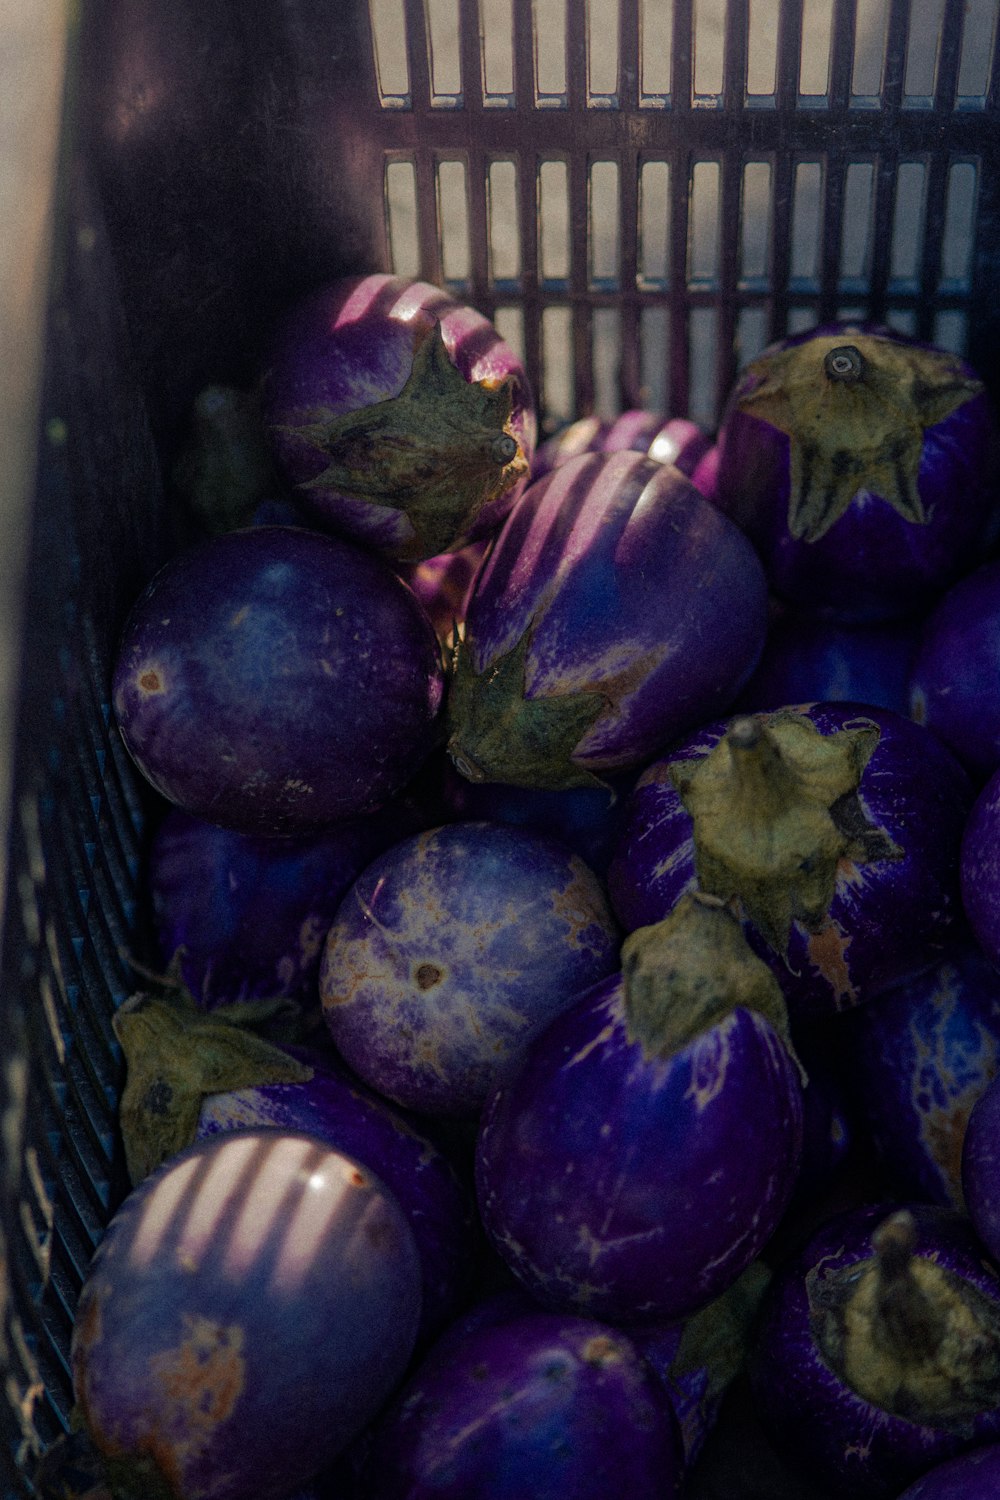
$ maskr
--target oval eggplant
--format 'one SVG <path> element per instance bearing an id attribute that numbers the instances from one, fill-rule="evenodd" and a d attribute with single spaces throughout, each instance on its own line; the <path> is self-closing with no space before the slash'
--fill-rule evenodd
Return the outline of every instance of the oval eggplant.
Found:
<path id="1" fill-rule="evenodd" d="M 739 901 L 751 946 L 775 968 L 795 1023 L 807 1023 L 852 1007 L 943 961 L 960 929 L 959 850 L 972 793 L 965 771 L 929 731 L 890 711 L 863 704 L 830 703 L 707 725 L 639 776 L 607 876 L 612 904 L 627 930 L 659 921 L 697 881 L 718 896 Z M 717 758 L 696 793 L 709 827 L 701 835 L 682 789 L 714 750 Z M 754 865 L 755 829 L 774 827 L 766 871 Z M 781 793 L 760 792 L 757 769 L 763 765 L 765 782 L 781 782 Z M 787 747 L 772 756 L 773 737 L 787 734 Z M 735 726 L 749 743 L 732 747 Z"/>
<path id="2" fill-rule="evenodd" d="M 557 841 L 523 830 L 485 822 L 447 824 L 399 843 L 368 867 L 343 900 L 328 935 L 320 972 L 320 996 L 332 1040 L 352 1068 L 376 1090 L 419 1113 L 474 1116 L 497 1079 L 547 1021 L 584 989 L 618 965 L 618 932 L 600 881 L 577 856 Z"/>
<path id="3" fill-rule="evenodd" d="M 157 574 L 128 617 L 114 671 L 113 702 L 123 740 L 142 773 L 163 796 L 195 816 L 252 834 L 301 834 L 376 809 L 401 790 L 433 746 L 444 689 L 439 647 L 432 626 L 412 593 L 382 560 L 345 541 L 301 528 L 266 525 L 217 536 L 173 558 Z"/>
<path id="4" fill-rule="evenodd" d="M 774 1277 L 749 1367 L 754 1402 L 763 1426 L 776 1449 L 829 1494 L 857 1500 L 889 1500 L 934 1464 L 1000 1435 L 1000 1276 L 986 1261 L 967 1218 L 953 1210 L 920 1204 L 906 1206 L 877 1204 L 847 1211 L 826 1222 Z"/>
<path id="5" fill-rule="evenodd" d="M 474 586 L 450 690 L 447 718 L 448 748 L 457 768 L 470 779 L 550 789 L 592 785 L 601 773 L 633 767 L 733 699 L 756 663 L 766 634 L 766 593 L 761 565 L 747 539 L 676 470 L 629 452 L 575 458 L 528 487 L 503 528 Z"/>
<path id="6" fill-rule="evenodd" d="M 774 344 L 743 370 L 729 397 L 720 427 L 716 502 L 751 536 L 760 553 L 775 594 L 802 610 L 858 619 L 896 618 L 925 609 L 976 560 L 995 535 L 998 427 L 991 400 L 976 373 L 959 357 L 886 328 L 842 323 L 814 328 Z"/>
<path id="7" fill-rule="evenodd" d="M 376 274 L 340 280 L 312 292 L 289 309 L 277 327 L 263 377 L 264 420 L 280 467 L 316 521 L 398 560 L 416 561 L 459 548 L 498 527 L 520 490 L 536 443 L 536 421 L 524 366 L 486 317 L 429 283 Z"/>
<path id="8" fill-rule="evenodd" d="M 411 1230 L 397 1202 L 365 1167 L 307 1136 L 265 1131 L 222 1136 L 192 1146 L 134 1189 L 114 1216 L 90 1266 L 80 1300 L 71 1352 L 75 1396 L 81 1421 L 107 1462 L 118 1494 L 163 1496 L 167 1500 L 277 1500 L 331 1462 L 374 1416 L 405 1369 L 413 1348 L 420 1308 L 420 1262 Z"/>

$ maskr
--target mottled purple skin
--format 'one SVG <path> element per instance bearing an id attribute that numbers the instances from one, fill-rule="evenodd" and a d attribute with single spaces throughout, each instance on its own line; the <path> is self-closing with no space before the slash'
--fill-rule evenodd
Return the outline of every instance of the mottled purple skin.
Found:
<path id="1" fill-rule="evenodd" d="M 977 941 L 993 964 L 1000 969 L 1000 770 L 997 770 L 977 794 L 963 831 L 960 858 L 960 879 L 962 900 L 969 925 Z"/>
<path id="2" fill-rule="evenodd" d="M 455 626 L 464 622 L 468 601 L 475 576 L 488 548 L 488 541 L 479 541 L 456 552 L 440 554 L 408 568 L 400 568 L 401 575 L 419 599 L 442 642 L 449 639 Z"/>
<path id="3" fill-rule="evenodd" d="M 602 694 L 608 701 L 573 749 L 572 765 L 594 773 L 633 767 L 731 702 L 757 663 L 767 628 L 767 597 L 762 567 L 748 540 L 673 467 L 626 452 L 573 459 L 528 488 L 505 525 L 474 587 L 467 614 L 466 639 L 474 669 L 481 674 L 529 634 L 524 690 L 528 699 L 583 692 Z"/>
<path id="4" fill-rule="evenodd" d="M 414 813 L 398 803 L 363 818 L 345 820 L 317 834 L 285 838 L 245 835 L 196 818 L 176 807 L 169 808 L 151 843 L 147 868 L 147 880 L 161 960 L 165 967 L 181 949 L 181 977 L 200 1007 L 208 1009 L 237 1000 L 286 996 L 316 999 L 322 946 L 341 899 L 367 864 L 403 835 L 420 826 Z"/>
<path id="5" fill-rule="evenodd" d="M 636 780 L 634 771 L 603 779 L 604 785 L 551 791 L 513 786 L 502 783 L 471 783 L 448 763 L 444 770 L 442 787 L 443 809 L 448 816 L 459 819 L 495 821 L 557 838 L 574 850 L 603 879 L 618 835 L 627 796 Z"/>
<path id="6" fill-rule="evenodd" d="M 960 1428 L 925 1425 L 893 1415 L 872 1404 L 843 1382 L 823 1357 L 812 1333 L 805 1276 L 821 1263 L 825 1274 L 872 1258 L 871 1233 L 900 1204 L 892 1203 L 854 1208 L 829 1220 L 777 1274 L 767 1295 L 757 1339 L 748 1365 L 756 1413 L 775 1448 L 825 1493 L 851 1500 L 894 1500 L 902 1489 L 934 1465 L 1000 1434 L 1000 1408 L 977 1415 Z M 966 1216 L 938 1206 L 910 1204 L 919 1232 L 914 1253 L 931 1257 L 995 1302 L 1000 1302 L 1000 1279 L 986 1260 Z"/>
<path id="7" fill-rule="evenodd" d="M 712 444 L 711 439 L 697 424 L 684 417 L 664 418 L 656 413 L 632 408 L 610 422 L 595 417 L 581 418 L 561 430 L 538 447 L 532 461 L 531 476 L 533 481 L 581 454 L 599 452 L 634 451 L 662 463 L 672 463 L 689 478 Z"/>
<path id="8" fill-rule="evenodd" d="M 781 984 L 793 1022 L 809 1023 L 860 1004 L 945 959 L 963 921 L 959 885 L 959 849 L 972 794 L 967 775 L 945 746 L 927 730 L 892 711 L 865 704 L 821 703 L 801 707 L 824 735 L 860 723 L 875 723 L 880 739 L 863 773 L 859 795 L 868 815 L 904 852 L 902 858 L 858 866 L 842 860 L 826 926 L 816 935 L 793 921 L 786 964 L 747 922 L 744 927 L 751 945 L 773 968 Z M 725 722 L 711 723 L 645 770 L 637 782 L 623 820 L 623 830 L 608 872 L 608 890 L 616 912 L 627 931 L 659 921 L 696 882 L 691 820 L 668 774 L 672 763 L 706 754 L 725 733 Z"/>
<path id="9" fill-rule="evenodd" d="M 1000 766 L 1000 561 L 990 561 L 953 585 L 926 620 L 909 676 L 909 713 L 940 737 L 981 784 Z"/>
<path id="10" fill-rule="evenodd" d="M 791 704 L 827 701 L 847 701 L 872 704 L 909 716 L 909 672 L 919 633 L 919 625 L 911 621 L 890 621 L 857 625 L 789 612 L 773 620 L 759 664 L 740 695 L 737 707 L 748 712 L 768 710 Z"/>
<path id="11" fill-rule="evenodd" d="M 476 1159 L 476 1189 L 483 1224 L 497 1251 L 540 1304 L 628 1325 L 680 1319 L 698 1310 L 732 1284 L 758 1254 L 776 1226 L 793 1190 L 801 1153 L 802 1100 L 797 1071 L 768 1021 L 740 1008 L 667 1060 L 645 1059 L 641 1044 L 628 1038 L 621 977 L 615 974 L 597 985 L 547 1027 L 515 1071 L 491 1096 L 481 1118 Z"/>
<path id="12" fill-rule="evenodd" d="M 946 962 L 883 995 L 846 1018 L 841 1058 L 845 1079 L 853 1095 L 858 1128 L 870 1140 L 893 1186 L 901 1194 L 960 1209 L 964 1206 L 961 1184 L 962 1148 L 970 1113 L 1000 1066 L 1000 975 L 975 945 L 963 943 Z"/>
<path id="13" fill-rule="evenodd" d="M 542 835 L 489 822 L 463 822 L 431 830 L 399 843 L 369 865 L 345 898 L 332 925 L 321 966 L 320 988 L 326 1021 L 335 1045 L 355 1071 L 379 1092 L 421 1113 L 474 1116 L 497 1080 L 549 1020 L 583 990 L 618 966 L 618 931 L 599 878 L 567 847 Z"/>
<path id="14" fill-rule="evenodd" d="M 348 542 L 303 528 L 264 526 L 220 535 L 177 556 L 163 567 L 130 613 L 114 671 L 113 702 L 123 740 L 142 772 L 160 794 L 195 816 L 251 834 L 302 834 L 374 810 L 400 791 L 432 748 L 444 689 L 439 647 L 431 624 L 412 593 L 381 559 Z"/>
<path id="15" fill-rule="evenodd" d="M 1000 1258 L 1000 1087 L 995 1077 L 972 1108 L 964 1138 L 961 1167 L 963 1192 L 967 1211 L 982 1241 L 994 1258 Z"/>
<path id="16" fill-rule="evenodd" d="M 206 1096 L 202 1104 L 198 1128 L 199 1139 L 226 1131 L 262 1128 L 306 1132 L 367 1166 L 395 1196 L 409 1221 L 420 1255 L 423 1273 L 423 1293 L 419 1337 L 421 1341 L 440 1330 L 456 1313 L 467 1291 L 473 1255 L 473 1204 L 451 1163 L 416 1121 L 348 1076 L 347 1072 L 299 1052 L 313 1067 L 313 1076 L 302 1082 L 275 1083 Z"/>
<path id="17" fill-rule="evenodd" d="M 485 316 L 429 283 L 377 274 L 340 280 L 315 291 L 291 307 L 277 328 L 263 378 L 264 418 L 279 466 L 315 519 L 392 557 L 405 556 L 416 532 L 403 511 L 307 485 L 328 466 L 327 456 L 307 440 L 287 429 L 361 409 L 399 394 L 411 372 L 415 338 L 438 323 L 451 361 L 468 382 L 515 380 L 515 394 L 510 426 L 529 462 L 535 447 L 538 426 L 524 366 Z M 499 499 L 483 506 L 468 541 L 497 529 L 523 487 L 523 480 Z"/>
<path id="18" fill-rule="evenodd" d="M 719 428 L 719 466 L 715 501 L 743 527 L 756 544 L 775 594 L 804 611 L 822 611 L 843 619 L 877 619 L 903 616 L 925 609 L 976 560 L 991 532 L 997 499 L 997 424 L 991 400 L 985 392 L 968 399 L 943 421 L 925 429 L 916 485 L 928 520 L 923 524 L 908 521 L 878 494 L 859 493 L 824 535 L 812 543 L 794 537 L 789 530 L 789 438 L 761 419 L 735 409 L 737 401 L 760 383 L 761 377 L 748 369 L 735 383 Z M 771 347 L 770 354 L 842 329 L 849 344 L 850 332 L 877 333 L 897 343 L 929 348 L 891 329 L 830 324 L 797 334 Z M 956 357 L 955 366 L 973 379 L 976 372 Z"/>
<path id="19" fill-rule="evenodd" d="M 898 1500 L 995 1500 L 1000 1493 L 1000 1444 L 982 1447 L 939 1465 L 908 1487 Z"/>
<path id="20" fill-rule="evenodd" d="M 376 1427 L 368 1469 L 369 1500 L 506 1500 L 603 1500 L 618 1493 L 640 1500 L 665 1500 L 679 1491 L 684 1461 L 672 1411 L 666 1396 L 627 1335 L 595 1319 L 535 1310 L 489 1320 L 446 1340 L 419 1364 Z"/>
<path id="21" fill-rule="evenodd" d="M 311 1137 L 266 1131 L 222 1136 L 196 1143 L 139 1184 L 115 1214 L 94 1257 L 81 1295 L 72 1346 L 74 1392 L 86 1430 L 103 1454 L 129 1463 L 154 1462 L 165 1483 L 160 1493 L 182 1500 L 276 1500 L 329 1464 L 373 1417 L 405 1370 L 414 1345 L 421 1296 L 421 1262 L 403 1210 L 369 1170 Z M 139 1474 L 130 1493 L 152 1493 Z"/>

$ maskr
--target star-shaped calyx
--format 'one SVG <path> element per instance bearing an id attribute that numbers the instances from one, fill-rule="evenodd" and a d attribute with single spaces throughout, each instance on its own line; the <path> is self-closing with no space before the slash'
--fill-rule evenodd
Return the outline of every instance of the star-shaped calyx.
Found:
<path id="1" fill-rule="evenodd" d="M 599 778 L 572 760 L 575 748 L 608 702 L 602 693 L 587 691 L 529 698 L 525 691 L 526 659 L 530 641 L 530 629 L 510 651 L 498 657 L 481 673 L 476 673 L 469 644 L 460 641 L 455 653 L 447 713 L 447 750 L 458 771 L 472 782 L 497 782 L 524 787 L 551 790 L 603 785 Z"/>
<path id="2" fill-rule="evenodd" d="M 736 399 L 736 408 L 786 434 L 789 439 L 789 494 L 788 527 L 792 536 L 810 543 L 821 539 L 860 493 L 881 497 L 909 523 L 924 524 L 929 520 L 917 484 L 925 432 L 984 390 L 953 355 L 850 327 L 766 353 L 748 366 L 743 391 Z"/>
<path id="3" fill-rule="evenodd" d="M 858 795 L 863 773 L 881 735 L 876 725 L 865 721 L 824 736 L 808 716 L 790 709 L 771 714 L 736 718 L 709 754 L 672 765 L 670 776 L 692 820 L 696 871 L 701 889 L 726 901 L 736 901 L 774 951 L 786 958 L 792 923 L 796 921 L 812 933 L 821 928 L 834 896 L 838 865 L 842 859 L 860 865 L 902 857 L 903 850 L 869 818 Z"/>
<path id="4" fill-rule="evenodd" d="M 528 461 L 511 426 L 516 382 L 511 375 L 502 380 L 467 381 L 450 359 L 439 322 L 417 337 L 410 374 L 399 394 L 354 411 L 286 429 L 322 450 L 328 460 L 327 467 L 304 487 L 317 491 L 329 491 L 405 512 L 414 529 L 416 537 L 401 555 L 414 561 L 459 547 L 481 508 L 505 495 L 528 471 Z"/>
<path id="5" fill-rule="evenodd" d="M 126 1059 L 126 1082 L 118 1110 L 128 1173 L 133 1186 L 195 1139 L 202 1101 L 209 1094 L 284 1082 L 301 1082 L 310 1079 L 313 1069 L 249 1029 L 268 1020 L 286 1003 L 280 1000 L 236 1003 L 208 1012 L 199 1011 L 191 994 L 181 986 L 164 985 L 160 989 L 135 993 L 115 1013 L 112 1025 Z"/>

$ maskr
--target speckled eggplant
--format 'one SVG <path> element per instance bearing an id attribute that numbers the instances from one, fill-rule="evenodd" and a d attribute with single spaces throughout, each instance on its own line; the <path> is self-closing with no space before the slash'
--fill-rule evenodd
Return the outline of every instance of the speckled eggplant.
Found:
<path id="1" fill-rule="evenodd" d="M 325 938 L 342 897 L 367 864 L 393 842 L 420 827 L 415 812 L 398 801 L 364 818 L 345 820 L 317 834 L 285 838 L 244 835 L 194 817 L 177 807 L 169 809 L 152 838 L 146 876 L 161 959 L 164 967 L 180 954 L 180 975 L 199 1005 L 205 1008 L 237 1000 L 284 996 L 316 999 L 320 958 Z"/>
<path id="2" fill-rule="evenodd" d="M 1000 770 L 997 770 L 978 792 L 963 830 L 960 858 L 960 879 L 962 899 L 969 925 L 977 941 L 993 964 L 1000 968 Z"/>
<path id="3" fill-rule="evenodd" d="M 910 1486 L 899 1496 L 897 1500 L 994 1500 L 1000 1492 L 1000 1444 L 990 1444 L 936 1466 Z"/>
<path id="4" fill-rule="evenodd" d="M 195 816 L 252 834 L 301 834 L 377 809 L 403 788 L 433 746 L 444 687 L 439 645 L 430 622 L 412 593 L 381 559 L 346 541 L 303 528 L 264 525 L 218 536 L 172 558 L 155 577 L 128 617 L 114 670 L 113 704 L 124 742 L 143 774 L 163 796 Z"/>
<path id="5" fill-rule="evenodd" d="M 751 946 L 772 965 L 784 991 L 793 1022 L 807 1023 L 852 1007 L 944 960 L 963 922 L 959 886 L 959 849 L 972 794 L 967 775 L 948 750 L 927 730 L 892 711 L 864 704 L 831 703 L 807 705 L 800 710 L 824 737 L 852 727 L 874 727 L 878 738 L 860 780 L 861 809 L 901 854 L 864 863 L 840 859 L 826 917 L 814 931 L 793 920 L 788 937 L 787 961 L 747 922 L 746 929 Z M 608 870 L 608 892 L 626 931 L 660 920 L 696 882 L 692 820 L 670 775 L 674 765 L 705 756 L 723 738 L 729 722 L 718 721 L 704 727 L 642 773 L 629 800 L 618 845 Z M 766 726 L 769 715 L 755 716 Z"/>
<path id="6" fill-rule="evenodd" d="M 995 1077 L 976 1102 L 971 1112 L 963 1143 L 961 1166 L 962 1185 L 966 1208 L 979 1236 L 993 1258 L 1000 1261 L 1000 1144 L 1000 1085 Z"/>
<path id="7" fill-rule="evenodd" d="M 919 637 L 920 624 L 912 620 L 849 624 L 785 610 L 772 621 L 761 659 L 735 706 L 746 712 L 772 710 L 786 705 L 825 701 L 850 701 L 884 707 L 908 716 L 910 712 L 909 672 Z"/>
<path id="8" fill-rule="evenodd" d="M 276 1500 L 316 1474 L 372 1419 L 405 1369 L 414 1344 L 420 1306 L 421 1268 L 412 1233 L 400 1206 L 368 1169 L 309 1136 L 263 1131 L 227 1135 L 196 1143 L 138 1186 L 116 1212 L 91 1263 L 79 1303 L 71 1356 L 77 1411 L 91 1439 L 109 1462 L 119 1500 Z"/>
<path id="9" fill-rule="evenodd" d="M 614 1493 L 639 1500 L 664 1500 L 679 1492 L 684 1460 L 672 1410 L 662 1389 L 626 1334 L 595 1319 L 535 1310 L 484 1321 L 447 1338 L 420 1363 L 376 1425 L 366 1476 L 369 1500 L 471 1500 L 566 1500 L 605 1500 Z"/>
<path id="10" fill-rule="evenodd" d="M 419 1337 L 421 1341 L 442 1328 L 456 1314 L 468 1291 L 473 1257 L 473 1207 L 470 1194 L 446 1156 L 428 1136 L 421 1122 L 368 1090 L 331 1059 L 321 1061 L 299 1050 L 292 1054 L 309 1060 L 312 1076 L 305 1080 L 209 1094 L 203 1101 L 197 1129 L 199 1139 L 235 1129 L 271 1128 L 305 1132 L 365 1164 L 395 1196 L 409 1221 L 421 1257 L 423 1290 Z"/>
<path id="11" fill-rule="evenodd" d="M 487 318 L 430 283 L 378 274 L 340 280 L 319 288 L 290 307 L 276 328 L 263 373 L 263 417 L 280 468 L 317 521 L 396 559 L 415 561 L 455 548 L 497 529 L 522 487 L 537 438 L 536 418 L 524 366 Z M 401 434 L 339 433 L 343 418 L 387 410 L 417 380 L 416 401 L 438 375 L 451 382 L 441 408 L 431 413 L 418 404 L 410 428 Z M 454 446 L 464 401 L 478 401 L 458 444 Z M 419 363 L 440 341 L 439 373 Z M 331 450 L 331 430 L 339 434 Z"/>
<path id="12" fill-rule="evenodd" d="M 871 1141 L 893 1187 L 902 1195 L 959 1208 L 964 1206 L 961 1183 L 962 1148 L 970 1113 L 996 1074 L 1000 1063 L 1000 975 L 975 944 L 962 943 L 946 962 L 857 1009 L 845 1022 L 840 1061 L 846 1083 L 851 1090 L 859 1132 Z"/>
<path id="13" fill-rule="evenodd" d="M 634 767 L 732 700 L 757 662 L 766 632 L 767 603 L 763 572 L 749 541 L 675 469 L 624 451 L 576 458 L 529 486 L 506 523 L 473 589 L 446 715 L 449 753 L 468 779 L 551 789 L 593 784 L 595 775 Z"/>
<path id="14" fill-rule="evenodd" d="M 954 752 L 981 785 L 1000 765 L 1000 560 L 983 565 L 953 585 L 925 620 L 909 676 L 909 711 L 914 719 L 930 727 Z"/>
<path id="15" fill-rule="evenodd" d="M 720 1295 L 757 1257 L 789 1202 L 801 1155 L 802 1101 L 798 1071 L 768 1020 L 740 1006 L 669 1058 L 646 1058 L 641 1042 L 630 1040 L 621 975 L 613 975 L 594 987 L 545 1029 L 512 1077 L 495 1089 L 481 1117 L 476 1159 L 477 1198 L 486 1233 L 521 1283 L 543 1304 L 627 1325 L 685 1318 Z"/>
<path id="16" fill-rule="evenodd" d="M 945 1421 L 930 1422 L 897 1414 L 858 1393 L 822 1354 L 816 1338 L 814 1309 L 824 1305 L 835 1278 L 855 1284 L 873 1257 L 872 1234 L 901 1205 L 890 1203 L 851 1209 L 826 1222 L 777 1273 L 770 1289 L 749 1366 L 755 1408 L 775 1448 L 826 1494 L 852 1500 L 893 1500 L 904 1487 L 939 1462 L 996 1438 L 1000 1430 L 1000 1382 L 995 1383 L 995 1400 L 989 1408 L 960 1412 L 959 1392 L 951 1392 L 954 1410 Z M 985 1258 L 967 1218 L 954 1210 L 922 1204 L 909 1204 L 916 1228 L 915 1263 L 954 1278 L 953 1283 L 991 1318 L 1000 1317 L 1000 1278 Z"/>
<path id="17" fill-rule="evenodd" d="M 715 500 L 752 537 L 764 562 L 774 593 L 803 609 L 857 619 L 898 617 L 925 608 L 978 559 L 995 532 L 998 494 L 996 415 L 982 382 L 963 359 L 883 327 L 839 323 L 807 330 L 771 346 L 741 372 L 728 400 L 719 429 L 720 460 Z"/>
<path id="18" fill-rule="evenodd" d="M 378 1091 L 422 1114 L 475 1115 L 498 1078 L 548 1020 L 585 988 L 617 967 L 619 934 L 600 881 L 579 857 L 555 839 L 490 822 L 461 822 L 430 830 L 400 843 L 370 864 L 345 898 L 330 929 L 321 966 L 320 989 L 325 1018 L 335 1045 L 355 1071 Z"/>

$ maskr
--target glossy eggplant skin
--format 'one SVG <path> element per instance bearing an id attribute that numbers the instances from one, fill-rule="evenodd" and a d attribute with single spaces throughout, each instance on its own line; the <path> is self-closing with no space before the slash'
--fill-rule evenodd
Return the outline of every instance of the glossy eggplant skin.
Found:
<path id="1" fill-rule="evenodd" d="M 806 704 L 799 708 L 825 736 L 854 725 L 874 725 L 880 737 L 860 781 L 860 798 L 869 817 L 902 851 L 902 856 L 861 866 L 842 861 L 826 923 L 816 934 L 793 922 L 786 963 L 747 922 L 746 933 L 752 947 L 776 970 L 793 1022 L 811 1023 L 859 1004 L 944 960 L 963 924 L 959 882 L 959 849 L 973 793 L 966 772 L 935 736 L 901 715 L 865 703 Z M 644 771 L 635 785 L 608 873 L 609 894 L 619 919 L 628 931 L 660 920 L 696 882 L 692 821 L 670 777 L 672 764 L 706 755 L 726 733 L 726 722 L 706 725 Z"/>
<path id="2" fill-rule="evenodd" d="M 177 555 L 161 569 L 129 614 L 114 671 L 113 704 L 124 742 L 144 775 L 165 798 L 196 816 L 254 835 L 302 834 L 377 809 L 400 791 L 432 748 L 445 687 L 434 629 L 412 593 L 381 559 L 346 541 L 303 528 L 266 525 L 220 535 Z"/>
<path id="3" fill-rule="evenodd" d="M 1000 1390 L 997 1406 L 956 1425 L 934 1426 L 897 1416 L 872 1404 L 845 1383 L 823 1356 L 814 1335 L 806 1277 L 815 1267 L 822 1278 L 872 1257 L 871 1232 L 901 1205 L 891 1202 L 850 1209 L 827 1221 L 778 1271 L 768 1293 L 749 1367 L 755 1408 L 770 1439 L 779 1452 L 816 1485 L 820 1493 L 845 1500 L 893 1500 L 905 1486 L 939 1462 L 1000 1436 Z M 1000 1276 L 988 1262 L 966 1216 L 950 1209 L 922 1204 L 910 1204 L 917 1228 L 916 1256 L 926 1256 L 971 1285 L 992 1302 L 1000 1303 Z"/>
<path id="4" fill-rule="evenodd" d="M 413 1348 L 420 1308 L 421 1278 L 418 1251 L 401 1207 L 368 1169 L 307 1135 L 252 1130 L 197 1143 L 168 1162 L 131 1193 L 111 1221 L 88 1272 L 81 1296 L 72 1349 L 74 1389 L 81 1417 L 94 1444 L 115 1467 L 119 1492 L 133 1500 L 149 1494 L 176 1500 L 277 1500 L 328 1465 L 374 1416 L 405 1369 Z"/>
<path id="5" fill-rule="evenodd" d="M 702 1307 L 733 1283 L 765 1245 L 790 1199 L 801 1158 L 803 1105 L 798 1072 L 776 1033 L 762 1017 L 740 1007 L 668 1059 L 647 1059 L 628 1033 L 622 977 L 615 975 L 593 987 L 540 1035 L 513 1076 L 494 1091 L 481 1116 L 476 1156 L 476 1188 L 482 1221 L 495 1248 L 529 1292 L 546 1307 L 583 1312 L 623 1326 L 682 1318 Z"/>
<path id="6" fill-rule="evenodd" d="M 679 1491 L 683 1467 L 682 1450 L 670 1402 L 627 1335 L 594 1318 L 555 1313 L 533 1308 L 492 1319 L 487 1315 L 450 1334 L 420 1363 L 376 1426 L 366 1478 L 369 1500 L 525 1500 L 604 1500 L 612 1494 L 630 1495 L 635 1500 L 666 1500 Z"/>
<path id="7" fill-rule="evenodd" d="M 962 1174 L 963 1144 L 971 1112 L 986 1091 L 1000 1066 L 1000 975 L 974 942 L 966 940 L 940 965 L 891 990 L 844 1018 L 839 1064 L 845 1085 L 850 1091 L 858 1136 L 871 1142 L 893 1189 L 903 1196 L 963 1209 Z"/>
<path id="8" fill-rule="evenodd" d="M 588 784 L 596 774 L 635 767 L 732 701 L 758 660 L 766 632 L 767 604 L 763 570 L 750 542 L 678 470 L 626 451 L 576 457 L 529 486 L 510 515 L 477 579 L 468 605 L 466 634 L 449 711 L 449 748 L 457 766 L 472 779 L 553 788 Z M 491 760 L 485 760 L 467 730 L 498 672 L 510 672 L 515 699 L 534 714 L 562 712 L 578 703 L 585 716 L 564 743 L 545 729 L 545 780 L 521 764 L 519 741 L 503 733 L 490 745 Z M 465 672 L 477 679 L 468 700 L 459 694 Z"/>
<path id="9" fill-rule="evenodd" d="M 831 324 L 800 332 L 772 346 L 742 372 L 730 393 L 720 426 L 716 501 L 754 539 L 775 594 L 793 606 L 843 619 L 870 620 L 900 617 L 925 609 L 980 558 L 995 536 L 997 502 L 997 421 L 990 398 L 967 362 L 884 327 Z M 926 426 L 914 424 L 913 399 L 924 383 L 921 375 L 909 386 L 890 373 L 899 426 L 895 460 L 855 474 L 855 493 L 845 509 L 817 537 L 804 533 L 794 517 L 790 436 L 755 405 L 767 380 L 783 381 L 779 363 L 792 351 L 818 348 L 814 390 L 823 385 L 823 350 L 833 345 L 865 347 L 867 339 L 894 357 L 903 354 L 937 363 L 931 378 L 942 390 L 963 387 L 955 407 Z M 846 429 L 843 449 L 848 473 L 857 449 Z M 894 503 L 888 500 L 889 486 L 906 467 L 906 478 Z M 772 410 L 779 423 L 788 417 L 780 405 Z"/>
<path id="10" fill-rule="evenodd" d="M 469 1289 L 475 1240 L 472 1195 L 446 1155 L 426 1133 L 425 1124 L 367 1089 L 333 1058 L 319 1058 L 302 1049 L 289 1049 L 312 1067 L 312 1076 L 300 1082 L 274 1083 L 206 1095 L 201 1105 L 197 1138 L 207 1139 L 232 1130 L 265 1129 L 306 1132 L 366 1166 L 396 1198 L 407 1217 L 420 1254 L 422 1269 L 422 1303 L 418 1336 L 421 1343 L 437 1332 L 457 1313 Z"/>
<path id="11" fill-rule="evenodd" d="M 390 1099 L 424 1114 L 475 1118 L 493 1085 L 547 1022 L 583 990 L 618 966 L 619 933 L 601 882 L 584 862 L 556 839 L 496 823 L 475 821 L 448 824 L 402 841 L 370 864 L 347 893 L 330 928 L 321 965 L 320 990 L 326 1024 L 337 1050 L 363 1079 Z"/>

